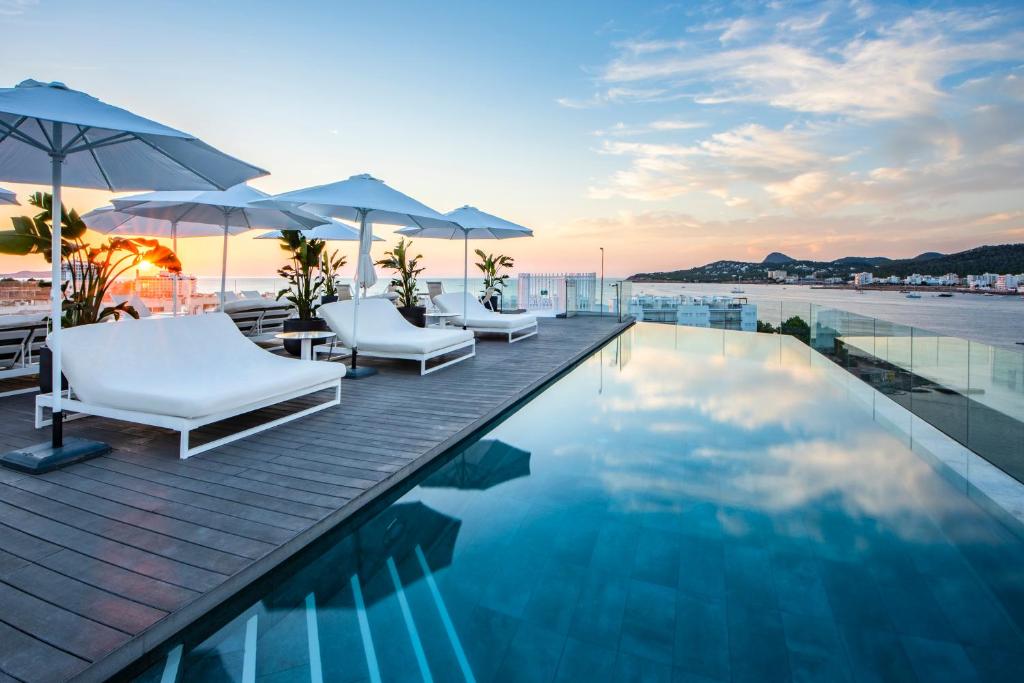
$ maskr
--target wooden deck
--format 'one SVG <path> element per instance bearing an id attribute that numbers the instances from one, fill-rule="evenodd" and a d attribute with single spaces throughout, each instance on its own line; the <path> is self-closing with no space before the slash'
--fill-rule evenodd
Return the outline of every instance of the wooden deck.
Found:
<path id="1" fill-rule="evenodd" d="M 114 447 L 112 454 L 37 477 L 0 468 L 0 681 L 105 680 L 268 571 L 615 335 L 623 327 L 610 318 L 579 317 L 565 320 L 543 319 L 538 336 L 512 345 L 500 340 L 480 340 L 474 359 L 421 378 L 414 363 L 367 360 L 382 371 L 372 378 L 343 383 L 343 405 L 180 462 L 177 458 L 177 433 L 97 418 L 68 422 L 65 432 L 104 440 Z M 46 439 L 32 427 L 32 395 L 0 398 L 0 453 Z M 254 416 L 243 416 L 199 431 L 197 437 L 211 439 L 245 426 Z M 262 422 L 269 413 L 295 410 L 301 401 L 259 412 Z"/>

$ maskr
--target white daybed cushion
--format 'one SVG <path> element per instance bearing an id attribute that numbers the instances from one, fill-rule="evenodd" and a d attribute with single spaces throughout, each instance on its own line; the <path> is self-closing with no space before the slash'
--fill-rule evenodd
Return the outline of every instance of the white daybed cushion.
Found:
<path id="1" fill-rule="evenodd" d="M 202 315 L 140 320 L 131 324 L 103 323 L 71 328 L 63 331 L 62 355 L 63 369 L 77 397 L 82 401 L 114 408 L 187 418 L 208 416 L 342 377 L 346 370 L 341 364 L 284 358 L 261 349 L 244 336 L 226 314 L 212 313 Z"/>
<path id="2" fill-rule="evenodd" d="M 391 302 L 381 298 L 360 299 L 358 329 L 358 349 L 388 353 L 427 354 L 473 339 L 474 333 L 459 329 L 426 329 L 418 327 L 406 321 Z M 318 310 L 319 316 L 325 319 L 344 346 L 351 348 L 353 344 L 353 321 L 354 301 L 348 300 L 335 302 L 322 306 Z"/>
<path id="3" fill-rule="evenodd" d="M 235 313 L 243 311 L 251 311 L 269 309 L 288 308 L 292 305 L 286 301 L 278 301 L 271 299 L 240 299 L 228 302 L 223 305 L 223 312 L 228 313 Z"/>
<path id="4" fill-rule="evenodd" d="M 499 330 L 517 329 L 524 326 L 536 323 L 536 317 L 528 314 L 501 314 L 491 311 L 484 306 L 473 296 L 466 297 L 466 305 L 467 321 L 463 323 L 463 292 L 454 292 L 442 294 L 434 298 L 435 305 L 444 312 L 458 314 L 450 320 L 455 325 L 465 325 L 469 327 Z"/>

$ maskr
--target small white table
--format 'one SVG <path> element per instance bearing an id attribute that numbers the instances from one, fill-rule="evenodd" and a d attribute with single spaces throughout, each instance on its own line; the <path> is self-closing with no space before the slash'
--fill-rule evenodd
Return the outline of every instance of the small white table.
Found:
<path id="1" fill-rule="evenodd" d="M 459 315 L 456 313 L 448 313 L 437 311 L 426 311 L 425 314 L 426 327 L 432 327 L 443 328 L 448 327 L 449 319 Z M 437 320 L 436 324 L 431 324 L 430 320 L 433 318 Z"/>
<path id="2" fill-rule="evenodd" d="M 300 358 L 303 360 L 312 360 L 312 356 L 313 340 L 325 340 L 330 339 L 336 336 L 334 332 L 328 331 L 294 331 L 290 332 L 283 332 L 275 334 L 275 338 L 285 340 L 301 341 Z"/>

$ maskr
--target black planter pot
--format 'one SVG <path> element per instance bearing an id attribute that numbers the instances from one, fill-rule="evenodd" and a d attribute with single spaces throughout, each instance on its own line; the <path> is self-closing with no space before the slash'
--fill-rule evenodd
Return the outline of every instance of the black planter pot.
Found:
<path id="1" fill-rule="evenodd" d="M 44 345 L 39 351 L 39 371 L 38 380 L 40 393 L 50 393 L 52 390 L 52 351 Z M 68 390 L 68 383 L 67 378 L 62 373 L 61 380 L 62 390 Z"/>
<path id="2" fill-rule="evenodd" d="M 492 296 L 489 303 L 485 299 L 481 299 L 481 303 L 487 307 L 491 310 L 495 312 L 500 312 L 499 303 L 499 297 L 495 295 L 496 296 Z"/>
<path id="3" fill-rule="evenodd" d="M 322 295 L 321 298 L 321 304 L 325 304 L 332 303 L 338 301 L 338 297 L 335 295 Z"/>
<path id="4" fill-rule="evenodd" d="M 425 314 L 426 308 L 421 306 L 411 306 L 407 307 L 398 307 L 398 310 L 406 320 L 415 325 L 422 328 L 426 326 Z"/>
<path id="5" fill-rule="evenodd" d="M 319 318 L 315 318 L 308 320 L 304 320 L 296 318 L 290 318 L 283 321 L 283 330 L 287 332 L 310 331 L 325 331 L 329 329 L 326 321 Z M 284 349 L 291 355 L 297 357 L 301 357 L 301 341 L 295 340 L 284 340 Z M 315 346 L 326 343 L 329 340 L 313 340 L 311 345 Z"/>

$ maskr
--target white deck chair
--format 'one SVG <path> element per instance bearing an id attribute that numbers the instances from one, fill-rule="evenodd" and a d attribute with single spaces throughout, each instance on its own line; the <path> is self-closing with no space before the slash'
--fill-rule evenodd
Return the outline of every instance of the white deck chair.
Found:
<path id="1" fill-rule="evenodd" d="M 111 298 L 115 304 L 127 303 L 135 309 L 140 318 L 147 318 L 152 316 L 152 312 L 146 304 L 134 293 L 129 296 L 124 296 L 112 295 Z"/>
<path id="2" fill-rule="evenodd" d="M 456 314 L 451 320 L 452 325 L 462 326 L 479 333 L 491 333 L 507 335 L 510 344 L 538 334 L 538 326 L 536 317 L 528 314 L 500 314 L 492 311 L 471 296 L 466 297 L 466 321 L 463 320 L 463 294 L 454 292 L 441 295 L 434 299 L 435 305 L 444 312 Z"/>
<path id="3" fill-rule="evenodd" d="M 346 369 L 340 364 L 290 359 L 262 350 L 244 337 L 225 313 L 210 314 L 172 318 L 153 318 L 129 324 L 97 324 L 65 329 L 61 358 L 73 398 L 61 402 L 67 411 L 172 429 L 181 433 L 179 455 L 182 459 L 330 407 L 340 404 L 340 380 Z M 198 427 L 324 390 L 331 390 L 331 399 L 196 447 L 189 447 L 189 433 Z M 36 427 L 44 427 L 43 409 L 52 407 L 52 394 L 36 396 Z"/>
<path id="4" fill-rule="evenodd" d="M 242 290 L 240 293 L 242 299 L 261 299 L 263 298 L 260 292 L 256 290 Z"/>
<path id="5" fill-rule="evenodd" d="M 338 287 L 338 297 L 339 301 L 344 301 L 353 299 L 351 285 L 347 284 L 340 284 Z"/>
<path id="6" fill-rule="evenodd" d="M 45 338 L 47 327 L 46 318 L 40 315 L 0 316 L 0 380 L 38 374 L 38 350 Z M 38 387 L 27 387 L 0 392 L 0 397 L 9 396 L 36 391 Z"/>
<path id="7" fill-rule="evenodd" d="M 442 281 L 426 281 L 429 296 L 432 301 L 437 297 L 445 293 L 443 283 Z"/>
<path id="8" fill-rule="evenodd" d="M 475 341 L 472 333 L 458 329 L 430 329 L 420 328 L 406 321 L 391 302 L 382 298 L 369 298 L 360 300 L 358 331 L 358 348 L 360 356 L 414 360 L 420 362 L 420 374 L 424 375 L 475 356 Z M 355 305 L 353 301 L 339 301 L 320 307 L 319 314 L 336 334 L 341 345 L 351 350 L 355 341 L 353 333 L 353 313 Z M 461 355 L 428 368 L 427 361 L 440 358 L 456 353 Z"/>

